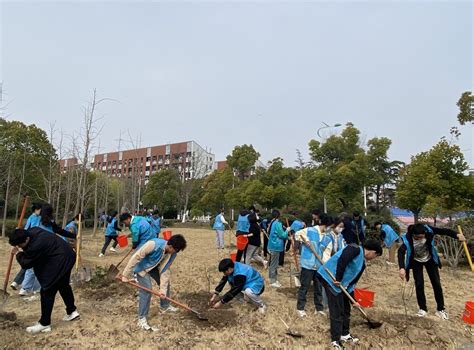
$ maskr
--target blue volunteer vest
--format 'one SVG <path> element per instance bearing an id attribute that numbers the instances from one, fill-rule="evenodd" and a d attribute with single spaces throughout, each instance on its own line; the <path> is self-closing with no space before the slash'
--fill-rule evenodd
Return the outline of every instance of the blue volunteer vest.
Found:
<path id="1" fill-rule="evenodd" d="M 152 231 L 150 225 L 144 217 L 135 216 L 132 220 L 130 226 L 130 230 L 132 233 L 132 242 L 138 242 L 137 250 L 148 241 L 156 237 Z"/>
<path id="2" fill-rule="evenodd" d="M 228 281 L 233 285 L 235 276 L 242 275 L 246 277 L 246 282 L 245 282 L 243 290 L 250 288 L 254 294 L 260 294 L 263 288 L 264 284 L 264 280 L 260 273 L 251 267 L 242 263 L 236 262 L 234 265 L 234 270 L 232 274 L 228 276 Z"/>
<path id="3" fill-rule="evenodd" d="M 221 214 L 219 214 L 215 217 L 215 221 L 213 227 L 214 230 L 218 230 L 222 231 L 226 228 L 225 227 L 221 219 Z"/>
<path id="4" fill-rule="evenodd" d="M 37 215 L 33 213 L 33 214 L 30 215 L 24 228 L 26 230 L 27 230 L 34 227 L 39 227 L 41 223 L 41 219 L 40 216 Z"/>
<path id="5" fill-rule="evenodd" d="M 167 245 L 167 241 L 163 239 L 154 238 L 150 240 L 154 241 L 154 247 L 153 251 L 149 254 L 136 265 L 134 269 L 134 273 L 138 273 L 145 270 L 152 268 L 160 263 L 164 255 L 165 246 Z M 160 272 L 161 273 L 165 272 L 169 267 L 175 258 L 177 253 L 173 253 L 169 261 L 166 265 Z"/>
<path id="6" fill-rule="evenodd" d="M 282 227 L 282 225 L 280 221 L 279 220 L 275 220 L 271 225 L 271 227 L 269 235 L 268 250 L 270 250 L 278 252 L 283 252 L 285 240 L 279 237 L 276 233 L 276 227 Z"/>
<path id="7" fill-rule="evenodd" d="M 69 223 L 68 223 L 64 229 L 67 231 L 71 232 L 70 228 L 71 229 L 72 227 L 73 231 L 72 232 L 77 235 L 78 229 L 76 222 L 73 220 Z"/>
<path id="8" fill-rule="evenodd" d="M 349 293 L 354 290 L 355 286 L 351 284 L 361 271 L 364 265 L 364 252 L 363 247 L 359 247 L 361 253 L 357 256 L 346 266 L 341 283 L 347 289 Z M 342 291 L 339 287 L 335 286 L 332 279 L 329 275 L 325 270 L 325 266 L 335 277 L 338 261 L 344 250 L 341 250 L 333 256 L 322 266 L 318 269 L 318 273 L 322 276 L 336 294 L 340 294 Z"/>
<path id="9" fill-rule="evenodd" d="M 106 230 L 105 232 L 105 236 L 109 236 L 109 237 L 113 236 L 117 236 L 117 232 L 114 227 L 117 220 L 115 217 L 111 220 L 111 222 L 107 224 Z"/>
<path id="10" fill-rule="evenodd" d="M 39 227 L 42 229 L 52 233 L 55 234 L 52 228 L 52 225 L 45 225 L 42 223 L 40 223 Z M 65 241 L 67 241 L 67 238 L 62 236 L 59 237 Z"/>
<path id="11" fill-rule="evenodd" d="M 301 267 L 311 270 L 317 270 L 321 265 L 320 263 L 314 255 L 311 250 L 306 244 L 302 244 L 300 263 Z M 321 243 L 321 235 L 318 228 L 314 227 L 310 227 L 307 231 L 307 236 L 309 240 L 311 245 L 314 249 L 318 255 L 318 256 L 322 258 L 322 251 L 320 243 Z"/>
<path id="12" fill-rule="evenodd" d="M 410 262 L 413 252 L 412 248 L 405 234 L 401 238 L 406 247 L 405 264 L 405 270 L 407 271 L 411 268 L 410 263 Z M 431 254 L 433 259 L 438 266 L 440 263 L 438 252 L 436 247 L 434 243 L 434 239 L 432 239 L 431 242 Z M 432 229 L 428 226 L 424 224 L 425 231 L 430 232 L 428 233 L 433 233 Z"/>
<path id="13" fill-rule="evenodd" d="M 239 215 L 237 223 L 237 231 L 239 231 L 245 233 L 249 233 L 250 225 L 248 218 L 249 215 L 244 215 L 246 216 Z"/>
<path id="14" fill-rule="evenodd" d="M 385 232 L 385 236 L 384 241 L 385 245 L 389 248 L 392 246 L 395 241 L 399 239 L 399 237 L 397 233 L 395 232 L 391 226 L 387 224 L 383 224 L 382 226 L 381 224 L 381 231 L 383 231 Z"/>
<path id="15" fill-rule="evenodd" d="M 305 226 L 305 225 L 302 221 L 296 220 L 291 224 L 290 229 L 293 230 L 295 232 L 296 232 L 304 228 Z"/>
<path id="16" fill-rule="evenodd" d="M 148 221 L 151 227 L 151 229 L 153 233 L 157 237 L 161 230 L 161 219 L 159 216 L 156 220 L 152 217 L 150 217 L 149 221 Z"/>
<path id="17" fill-rule="evenodd" d="M 361 218 L 360 221 L 360 225 L 362 234 L 365 235 L 365 223 L 364 219 Z M 352 224 L 354 227 L 355 229 L 357 226 L 357 222 L 354 220 L 352 220 Z"/>

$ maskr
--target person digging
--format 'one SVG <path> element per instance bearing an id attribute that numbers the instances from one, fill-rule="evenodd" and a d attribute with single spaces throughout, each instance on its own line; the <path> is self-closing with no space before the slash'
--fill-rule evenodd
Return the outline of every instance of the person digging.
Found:
<path id="1" fill-rule="evenodd" d="M 215 309 L 219 308 L 223 305 L 228 303 L 234 298 L 242 292 L 244 295 L 244 300 L 252 303 L 257 306 L 260 313 L 264 314 L 266 310 L 266 306 L 261 297 L 261 296 L 264 291 L 264 280 L 258 271 L 248 265 L 237 262 L 234 263 L 231 259 L 227 258 L 220 261 L 218 268 L 224 275 L 219 283 L 216 287 L 213 295 L 210 300 L 209 304 Z M 218 302 L 217 299 L 228 281 L 231 288 Z"/>
<path id="2" fill-rule="evenodd" d="M 70 285 L 70 279 L 71 271 L 75 264 L 76 258 L 76 254 L 70 245 L 60 237 L 45 230 L 39 227 L 34 227 L 28 230 L 16 229 L 9 238 L 9 244 L 15 247 L 16 258 L 21 267 L 25 269 L 33 268 L 35 275 L 41 286 L 40 294 L 41 306 L 41 317 L 38 323 L 25 329 L 28 333 L 51 332 L 51 316 L 57 292 L 59 292 L 66 306 L 66 314 L 62 321 L 71 321 L 76 319 L 80 316 L 76 309 L 73 291 Z M 63 230 L 59 233 L 65 237 L 71 238 L 75 238 L 75 235 L 67 231 Z"/>
<path id="3" fill-rule="evenodd" d="M 182 235 L 178 234 L 171 237 L 169 241 L 163 239 L 155 238 L 148 241 L 140 248 L 133 255 L 124 269 L 121 277 L 121 281 L 126 283 L 132 280 L 131 276 L 132 272 L 136 277 L 138 284 L 148 289 L 152 289 L 152 278 L 160 286 L 160 303 L 163 310 L 177 311 L 177 309 L 168 304 L 164 306 L 165 297 L 170 295 L 169 283 L 170 279 L 170 267 L 179 252 L 185 249 L 187 244 L 185 239 Z M 138 317 L 138 325 L 141 329 L 155 331 L 159 330 L 155 327 L 151 327 L 148 323 L 147 318 L 149 312 L 151 299 L 151 294 L 144 290 L 140 289 L 139 294 Z"/>
<path id="4" fill-rule="evenodd" d="M 437 306 L 436 316 L 440 317 L 443 320 L 448 320 L 449 316 L 445 309 L 443 292 L 440 279 L 439 270 L 441 263 L 434 241 L 434 235 L 443 235 L 462 241 L 466 240 L 463 234 L 446 228 L 438 228 L 422 224 L 409 225 L 406 234 L 401 237 L 403 242 L 398 251 L 399 275 L 402 280 L 409 281 L 409 271 L 412 270 L 416 289 L 416 295 L 419 308 L 417 316 L 424 317 L 427 315 L 427 307 L 424 287 L 423 266 L 426 270 L 432 285 Z"/>
<path id="5" fill-rule="evenodd" d="M 344 349 L 343 343 L 358 343 L 360 339 L 353 337 L 350 333 L 350 325 L 351 303 L 340 287 L 344 287 L 352 296 L 357 283 L 365 269 L 366 265 L 365 262 L 382 255 L 383 251 L 380 242 L 373 240 L 366 240 L 361 247 L 354 243 L 347 246 L 334 255 L 323 265 L 318 270 L 318 276 L 327 294 L 330 318 L 331 347 L 335 349 Z M 354 307 L 360 307 L 359 303 L 354 303 Z M 325 270 L 327 269 L 332 273 L 330 274 Z M 335 280 L 331 277 L 335 275 Z"/>

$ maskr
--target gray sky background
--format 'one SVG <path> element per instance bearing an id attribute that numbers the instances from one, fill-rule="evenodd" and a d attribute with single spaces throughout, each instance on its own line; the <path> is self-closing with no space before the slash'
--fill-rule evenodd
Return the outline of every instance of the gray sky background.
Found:
<path id="1" fill-rule="evenodd" d="M 307 144 L 324 121 L 329 124 L 353 122 L 367 140 L 375 136 L 387 136 L 393 140 L 390 158 L 408 161 L 411 155 L 430 148 L 457 123 L 457 101 L 462 91 L 473 89 L 473 4 L 469 1 L 430 2 L 426 1 L 308 2 L 110 2 L 1 2 L 1 78 L 10 117 L 47 128 L 50 121 L 58 120 L 57 127 L 70 134 L 79 129 L 82 121 L 81 109 L 96 87 L 100 96 L 119 100 L 102 104 L 99 111 L 104 117 L 105 126 L 101 139 L 101 151 L 116 151 L 120 129 L 141 136 L 143 146 L 190 140 L 211 148 L 217 159 L 224 159 L 237 144 L 250 143 L 261 153 L 263 162 L 281 155 L 288 165 L 294 165 L 297 147 L 307 157 Z M 465 126 L 459 143 L 472 167 L 474 142 L 473 126 Z"/>

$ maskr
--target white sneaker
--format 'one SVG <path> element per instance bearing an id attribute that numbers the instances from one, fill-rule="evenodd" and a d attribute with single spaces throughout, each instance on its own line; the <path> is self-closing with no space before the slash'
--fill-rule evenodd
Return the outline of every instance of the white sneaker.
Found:
<path id="1" fill-rule="evenodd" d="M 279 281 L 277 281 L 269 285 L 272 287 L 275 288 L 281 288 L 282 286 Z"/>
<path id="2" fill-rule="evenodd" d="M 113 247 L 112 246 L 109 250 L 113 252 L 117 252 L 117 250 Z"/>
<path id="3" fill-rule="evenodd" d="M 158 331 L 158 328 L 152 327 L 148 324 L 147 319 L 144 317 L 138 319 L 138 326 L 142 329 L 148 331 L 154 331 L 152 332 Z"/>
<path id="4" fill-rule="evenodd" d="M 258 308 L 258 312 L 262 314 L 265 314 L 266 310 L 266 305 L 263 305 Z"/>
<path id="5" fill-rule="evenodd" d="M 449 317 L 446 311 L 445 310 L 441 310 L 436 312 L 436 316 L 437 316 L 443 320 L 449 320 Z"/>
<path id="6" fill-rule="evenodd" d="M 21 287 L 19 294 L 21 296 L 29 296 L 31 293 L 28 291 L 22 288 Z"/>
<path id="7" fill-rule="evenodd" d="M 63 321 L 72 321 L 80 317 L 80 315 L 77 311 L 76 309 L 75 311 L 74 311 L 70 314 L 68 314 L 63 317 Z"/>
<path id="8" fill-rule="evenodd" d="M 330 347 L 333 349 L 344 349 L 344 347 L 337 341 L 332 341 Z"/>
<path id="9" fill-rule="evenodd" d="M 104 256 L 103 252 L 102 254 L 101 252 L 98 256 L 99 258 Z"/>
<path id="10" fill-rule="evenodd" d="M 39 322 L 34 325 L 26 328 L 26 332 L 29 333 L 35 334 L 38 333 L 50 332 L 51 331 L 51 327 L 50 325 L 46 326 L 41 325 Z"/>
<path id="11" fill-rule="evenodd" d="M 178 312 L 179 310 L 179 309 L 171 305 L 169 305 L 169 306 L 165 308 L 161 308 L 161 313 L 171 312 L 175 313 L 173 312 Z"/>
<path id="12" fill-rule="evenodd" d="M 326 312 L 322 311 L 323 310 L 317 311 L 319 310 L 315 310 L 315 315 L 319 316 L 318 315 L 326 317 L 327 316 Z"/>
<path id="13" fill-rule="evenodd" d="M 302 318 L 307 317 L 307 315 L 305 311 L 303 310 L 297 310 L 297 312 L 298 316 Z"/>
<path id="14" fill-rule="evenodd" d="M 14 281 L 13 281 L 10 286 L 13 290 L 17 290 L 21 285 L 20 285 Z"/>
<path id="15" fill-rule="evenodd" d="M 420 309 L 416 315 L 416 316 L 421 317 L 426 317 L 427 313 L 425 310 Z"/>
<path id="16" fill-rule="evenodd" d="M 359 339 L 355 337 L 353 337 L 349 334 L 348 334 L 344 336 L 341 336 L 341 342 L 347 342 L 351 343 L 356 344 L 359 342 Z"/>

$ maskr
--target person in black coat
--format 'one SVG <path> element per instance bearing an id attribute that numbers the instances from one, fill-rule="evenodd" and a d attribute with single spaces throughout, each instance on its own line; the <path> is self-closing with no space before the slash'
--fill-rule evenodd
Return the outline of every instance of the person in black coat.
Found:
<path id="1" fill-rule="evenodd" d="M 36 276 L 41 286 L 40 297 L 41 295 L 41 317 L 38 323 L 26 329 L 27 333 L 32 333 L 47 332 L 51 331 L 51 315 L 53 308 L 56 294 L 59 292 L 66 306 L 66 316 L 62 319 L 65 321 L 71 321 L 79 317 L 74 301 L 74 297 L 70 282 L 71 271 L 75 264 L 76 258 L 75 252 L 67 242 L 55 234 L 38 227 L 35 227 L 28 230 L 16 229 L 11 236 L 9 240 L 10 245 L 15 246 L 14 250 L 18 263 L 25 269 L 33 268 Z M 68 231 L 61 230 L 60 234 L 65 237 L 72 238 L 76 238 L 76 235 Z"/>

